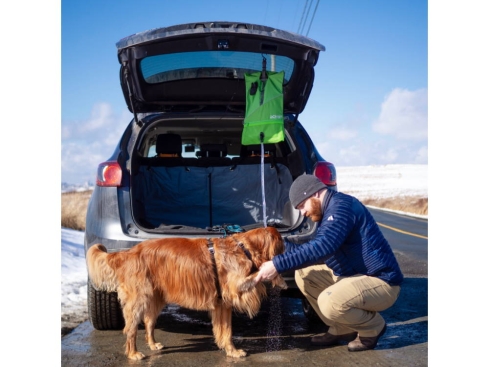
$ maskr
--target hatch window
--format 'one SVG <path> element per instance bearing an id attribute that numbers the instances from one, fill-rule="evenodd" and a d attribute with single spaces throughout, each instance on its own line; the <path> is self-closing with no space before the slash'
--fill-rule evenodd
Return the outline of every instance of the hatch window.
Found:
<path id="1" fill-rule="evenodd" d="M 141 60 L 140 66 L 144 80 L 148 83 L 153 84 L 184 79 L 207 78 L 217 78 L 244 79 L 244 74 L 261 71 L 263 57 L 266 58 L 267 71 L 284 71 L 284 84 L 287 84 L 294 70 L 294 61 L 288 57 L 277 55 L 260 54 L 249 52 L 223 51 L 198 51 L 194 52 L 189 52 L 159 55 L 147 57 Z"/>

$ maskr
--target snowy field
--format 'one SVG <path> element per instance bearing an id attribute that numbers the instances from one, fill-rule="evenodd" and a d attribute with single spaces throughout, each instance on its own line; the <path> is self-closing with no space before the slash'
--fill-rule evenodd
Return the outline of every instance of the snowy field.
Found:
<path id="1" fill-rule="evenodd" d="M 82 320 L 88 317 L 87 308 L 87 273 L 84 252 L 84 232 L 63 228 L 61 228 L 61 309 L 62 327 L 69 323 L 62 320 L 68 318 Z"/>
<path id="2" fill-rule="evenodd" d="M 337 169 L 338 190 L 346 192 L 360 198 L 387 198 L 403 196 L 428 196 L 428 165 L 386 165 L 384 166 L 341 167 Z M 83 232 L 61 228 L 61 319 L 70 319 L 71 323 L 62 321 L 62 326 L 71 326 L 74 320 L 84 321 L 87 317 L 87 274 L 84 255 Z"/>
<path id="3" fill-rule="evenodd" d="M 381 166 L 341 167 L 337 168 L 337 180 L 338 190 L 354 196 L 362 200 L 367 198 L 376 199 L 415 196 L 428 197 L 428 165 L 383 165 Z"/>

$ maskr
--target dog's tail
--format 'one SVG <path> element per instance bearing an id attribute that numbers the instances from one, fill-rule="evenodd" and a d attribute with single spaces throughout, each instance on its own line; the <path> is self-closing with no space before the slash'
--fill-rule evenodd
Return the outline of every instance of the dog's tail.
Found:
<path id="1" fill-rule="evenodd" d="M 88 275 L 94 288 L 100 291 L 115 292 L 117 291 L 118 283 L 116 272 L 109 265 L 107 260 L 109 255 L 106 248 L 101 244 L 95 244 L 89 248 L 86 254 L 86 259 L 88 271 Z"/>

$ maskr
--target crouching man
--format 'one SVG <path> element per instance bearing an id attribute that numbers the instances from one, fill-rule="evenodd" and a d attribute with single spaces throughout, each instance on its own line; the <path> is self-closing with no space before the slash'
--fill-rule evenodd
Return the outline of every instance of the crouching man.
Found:
<path id="1" fill-rule="evenodd" d="M 289 194 L 291 204 L 303 214 L 319 224 L 315 238 L 303 244 L 298 245 L 284 239 L 286 251 L 261 266 L 254 281 L 269 281 L 285 271 L 295 270 L 295 278 L 297 285 L 324 323 L 329 326 L 328 332 L 323 335 L 314 336 L 311 341 L 312 345 L 328 347 L 349 341 L 348 350 L 352 352 L 374 349 L 379 339 L 386 332 L 386 323 L 379 312 L 385 310 L 393 305 L 399 296 L 403 275 L 390 246 L 367 208 L 357 199 L 349 195 L 331 190 L 314 175 L 300 175 L 291 186 Z"/>

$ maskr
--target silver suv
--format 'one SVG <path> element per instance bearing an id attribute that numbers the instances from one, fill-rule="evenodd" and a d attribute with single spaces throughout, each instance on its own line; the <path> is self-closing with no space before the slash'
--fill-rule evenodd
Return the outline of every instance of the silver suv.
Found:
<path id="1" fill-rule="evenodd" d="M 298 118 L 305 106 L 313 86 L 315 65 L 324 46 L 306 37 L 260 25 L 225 22 L 206 22 L 179 25 L 151 30 L 126 37 L 117 43 L 121 85 L 128 109 L 134 114 L 110 159 L 98 166 L 96 185 L 88 206 L 84 244 L 86 252 L 93 244 L 102 243 L 110 252 L 125 250 L 147 239 L 165 237 L 218 237 L 266 225 L 276 227 L 283 235 L 300 244 L 314 234 L 316 226 L 291 206 L 288 197 L 289 188 L 294 179 L 303 173 L 314 174 L 332 189 L 336 189 L 336 168 L 320 156 Z M 241 145 L 246 103 L 245 74 L 264 71 L 284 71 L 283 91 L 284 140 L 274 144 Z M 95 290 L 88 279 L 88 304 L 90 321 L 96 329 L 121 329 L 124 323 L 116 294 Z M 290 288 L 282 295 L 300 297 L 292 275 L 284 274 Z M 311 311 L 307 304 L 303 302 L 306 315 Z"/>

